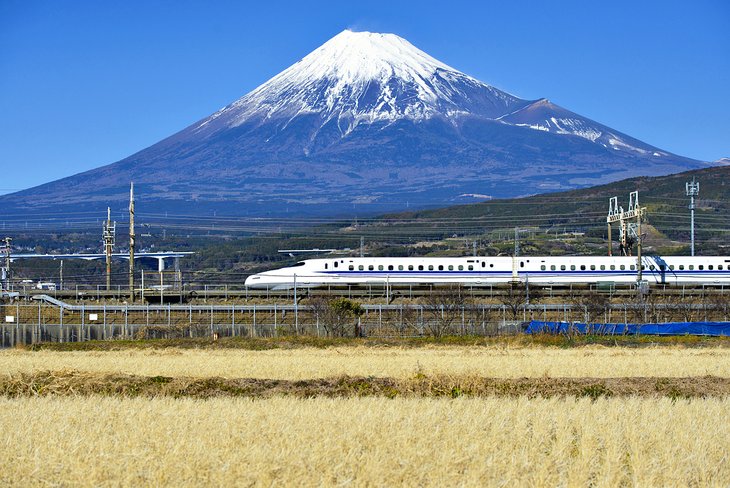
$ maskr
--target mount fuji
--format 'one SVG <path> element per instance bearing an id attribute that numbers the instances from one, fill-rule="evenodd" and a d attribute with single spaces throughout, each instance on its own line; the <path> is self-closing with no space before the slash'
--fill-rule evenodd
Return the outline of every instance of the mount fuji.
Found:
<path id="1" fill-rule="evenodd" d="M 595 185 L 629 177 L 662 175 L 707 166 L 702 162 L 671 154 L 545 100 L 524 100 L 475 79 L 431 57 L 394 34 L 344 31 L 287 69 L 233 103 L 156 144 L 118 162 L 0 198 L 4 209 L 26 212 L 79 208 L 88 210 L 125 205 L 130 180 L 135 182 L 139 209 L 182 213 L 261 216 L 284 215 L 329 215 L 366 214 L 415 207 L 441 206 L 488 197 L 511 197 Z"/>

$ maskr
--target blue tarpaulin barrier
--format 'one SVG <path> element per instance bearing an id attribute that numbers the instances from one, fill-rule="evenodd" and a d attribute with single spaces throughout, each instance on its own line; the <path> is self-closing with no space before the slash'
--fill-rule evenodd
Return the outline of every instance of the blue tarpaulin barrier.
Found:
<path id="1" fill-rule="evenodd" d="M 583 334 L 611 335 L 634 334 L 659 335 L 694 335 L 717 336 L 730 336 L 730 322 L 682 322 L 635 324 L 594 324 L 563 322 L 531 321 L 525 332 L 529 334 L 545 333 L 558 334 L 576 333 Z"/>

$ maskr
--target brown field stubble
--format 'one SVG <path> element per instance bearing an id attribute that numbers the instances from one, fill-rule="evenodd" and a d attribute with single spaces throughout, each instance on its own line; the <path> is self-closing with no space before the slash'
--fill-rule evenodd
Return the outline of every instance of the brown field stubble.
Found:
<path id="1" fill-rule="evenodd" d="M 730 482 L 730 423 L 722 421 L 730 409 L 730 399 L 681 400 L 634 398 L 612 399 L 429 399 L 395 398 L 304 399 L 277 397 L 264 400 L 136 398 L 89 397 L 0 398 L 0 485 L 149 486 L 212 485 L 220 486 L 295 485 L 516 486 L 727 486 Z"/>
<path id="2" fill-rule="evenodd" d="M 0 371 L 8 373 L 31 373 L 41 371 L 71 370 L 102 373 L 119 373 L 148 376 L 249 378 L 294 380 L 348 376 L 407 378 L 419 373 L 430 375 L 468 375 L 496 378 L 544 377 L 599 378 L 622 377 L 678 377 L 701 376 L 730 377 L 730 348 L 708 348 L 692 349 L 680 347 L 631 348 L 592 346 L 570 349 L 549 348 L 473 347 L 469 346 L 408 348 L 380 347 L 347 347 L 276 349 L 259 351 L 220 349 L 181 349 L 66 352 L 7 350 L 0 352 Z"/>
<path id="3" fill-rule="evenodd" d="M 526 397 L 530 398 L 573 397 L 666 397 L 673 399 L 706 398 L 715 397 L 722 398 L 730 396 L 730 379 L 710 376 L 678 378 L 674 377 L 563 378 L 488 378 L 473 376 L 429 375 L 417 374 L 410 378 L 387 378 L 343 376 L 305 380 L 288 380 L 214 377 L 202 378 L 155 376 L 142 376 L 113 373 L 99 373 L 64 370 L 0 375 L 0 396 L 9 397 L 64 396 L 85 396 L 92 395 L 153 398 L 164 397 L 204 399 L 226 397 L 268 398 L 283 395 L 303 398 L 322 397 L 357 397 L 376 396 L 392 398 L 399 397 Z"/>

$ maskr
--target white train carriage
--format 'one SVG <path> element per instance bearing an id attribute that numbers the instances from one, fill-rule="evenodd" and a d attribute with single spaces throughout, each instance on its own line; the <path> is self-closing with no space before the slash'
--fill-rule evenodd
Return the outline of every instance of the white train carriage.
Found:
<path id="1" fill-rule="evenodd" d="M 603 283 L 629 284 L 638 281 L 637 258 L 628 256 L 609 257 L 589 256 L 521 256 L 517 257 L 409 257 L 401 258 L 379 257 L 347 257 L 303 260 L 292 266 L 260 273 L 247 277 L 245 285 L 252 288 L 286 289 L 296 287 L 314 287 L 332 285 L 416 285 L 445 284 L 484 285 L 503 284 L 518 281 L 544 285 L 588 284 Z M 642 261 L 642 278 L 652 284 L 703 284 L 707 285 L 730 284 L 730 256 L 689 257 L 671 256 L 643 256 Z"/>

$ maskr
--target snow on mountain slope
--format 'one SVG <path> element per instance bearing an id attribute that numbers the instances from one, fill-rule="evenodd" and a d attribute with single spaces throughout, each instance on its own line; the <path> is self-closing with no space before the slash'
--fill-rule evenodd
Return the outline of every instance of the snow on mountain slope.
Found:
<path id="1" fill-rule="evenodd" d="M 365 32 L 354 32 L 346 30 L 331 39 L 301 60 L 235 102 L 217 112 L 197 126 L 199 130 L 212 126 L 218 129 L 236 127 L 251 121 L 289 120 L 300 115 L 317 114 L 323 126 L 333 118 L 343 122 L 340 126 L 343 133 L 349 133 L 360 123 L 391 122 L 401 119 L 420 121 L 436 116 L 452 118 L 465 114 L 494 118 L 517 109 L 529 103 L 464 74 L 435 59 L 397 35 Z"/>
<path id="2" fill-rule="evenodd" d="M 604 125 L 565 109 L 545 99 L 540 99 L 513 112 L 497 118 L 502 122 L 537 130 L 558 134 L 578 136 L 612 150 L 634 152 L 642 155 L 667 156 L 667 153 Z"/>

